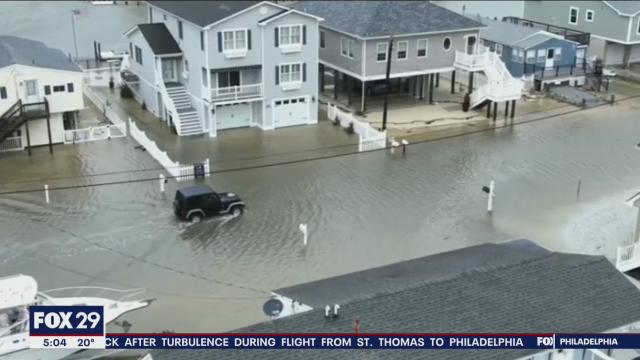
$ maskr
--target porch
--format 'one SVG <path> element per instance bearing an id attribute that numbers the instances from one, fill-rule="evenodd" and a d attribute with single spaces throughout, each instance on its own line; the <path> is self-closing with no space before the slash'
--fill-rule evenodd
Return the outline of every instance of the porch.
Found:
<path id="1" fill-rule="evenodd" d="M 219 69 L 211 69 L 208 78 L 209 83 L 211 86 L 211 91 L 210 98 L 212 102 L 232 102 L 258 100 L 262 98 L 263 94 L 262 73 L 262 69 L 261 65 Z"/>

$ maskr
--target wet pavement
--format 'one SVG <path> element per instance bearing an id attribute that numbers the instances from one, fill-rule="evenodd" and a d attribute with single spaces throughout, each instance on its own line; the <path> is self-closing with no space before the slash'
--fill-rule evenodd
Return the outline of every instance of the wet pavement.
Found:
<path id="1" fill-rule="evenodd" d="M 42 192 L 0 196 L 0 227 L 3 231 L 1 274 L 25 273 L 35 276 L 43 288 L 73 285 L 148 287 L 150 296 L 159 298 L 150 308 L 123 317 L 134 324 L 132 331 L 223 331 L 267 319 L 260 310 L 269 290 L 471 245 L 527 237 L 553 250 L 613 256 L 617 245 L 630 239 L 636 214 L 623 201 L 638 190 L 639 151 L 635 148 L 640 130 L 637 118 L 640 103 L 638 99 L 499 129 L 412 145 L 407 156 L 377 152 L 278 166 L 217 174 L 207 180 L 215 189 L 236 191 L 248 203 L 248 211 L 239 218 L 213 219 L 194 225 L 177 222 L 170 205 L 177 184 L 169 182 L 166 193 L 160 193 L 156 181 L 54 191 L 51 204 L 45 205 Z M 129 140 L 118 139 L 69 147 L 50 155 L 40 148 L 31 160 L 19 155 L 1 156 L 0 166 L 3 182 L 16 170 L 23 177 L 42 177 L 154 167 L 156 163 Z M 495 211 L 491 216 L 485 212 L 486 196 L 480 189 L 492 179 L 496 181 Z M 300 222 L 309 223 L 309 245 L 304 247 L 297 227 Z M 102 180 L 143 177 L 132 173 L 98 177 Z M 245 143 L 247 153 L 261 145 Z M 582 182 L 578 201 L 577 182 Z M 59 180 L 58 185 L 73 180 Z"/>

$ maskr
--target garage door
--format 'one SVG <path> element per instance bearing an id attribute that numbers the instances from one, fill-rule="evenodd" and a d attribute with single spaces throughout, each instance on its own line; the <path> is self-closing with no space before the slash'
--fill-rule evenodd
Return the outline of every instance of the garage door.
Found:
<path id="1" fill-rule="evenodd" d="M 624 45 L 616 43 L 607 42 L 606 49 L 606 54 L 605 65 L 619 65 L 623 63 L 624 51 Z"/>
<path id="2" fill-rule="evenodd" d="M 247 103 L 240 103 L 242 104 L 224 105 L 216 107 L 216 117 L 217 129 L 219 130 L 242 127 L 246 127 L 250 126 L 251 118 L 251 104 Z"/>
<path id="3" fill-rule="evenodd" d="M 309 102 L 307 97 L 301 97 L 297 98 L 281 99 L 273 102 L 273 111 L 274 127 L 276 128 L 289 126 L 306 124 L 308 120 L 309 108 Z"/>

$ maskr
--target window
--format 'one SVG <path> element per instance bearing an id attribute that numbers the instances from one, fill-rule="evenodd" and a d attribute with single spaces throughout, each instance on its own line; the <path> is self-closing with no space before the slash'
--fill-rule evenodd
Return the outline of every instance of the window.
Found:
<path id="1" fill-rule="evenodd" d="M 502 56 L 503 52 L 503 45 L 501 44 L 495 44 L 495 51 L 497 55 Z"/>
<path id="2" fill-rule="evenodd" d="M 51 93 L 51 86 L 47 85 L 44 86 L 44 91 L 45 95 L 50 95 Z"/>
<path id="3" fill-rule="evenodd" d="M 280 65 L 280 83 L 298 82 L 302 82 L 302 63 L 295 63 L 293 64 L 288 64 Z"/>
<path id="4" fill-rule="evenodd" d="M 187 59 L 184 59 L 184 72 L 188 72 L 189 70 L 189 64 Z"/>
<path id="5" fill-rule="evenodd" d="M 72 93 L 74 92 L 74 84 L 72 83 L 67 83 L 67 92 Z"/>
<path id="6" fill-rule="evenodd" d="M 182 40 L 183 38 L 183 26 L 182 21 L 178 20 L 178 25 L 179 39 Z"/>
<path id="7" fill-rule="evenodd" d="M 65 90 L 65 85 L 56 85 L 58 86 L 53 86 L 53 90 L 54 94 L 56 92 L 64 92 Z M 28 90 L 26 91 L 28 92 Z M 30 94 L 26 94 L 28 95 Z"/>
<path id="8" fill-rule="evenodd" d="M 377 43 L 376 48 L 376 54 L 377 52 L 376 60 L 379 62 L 386 62 L 387 60 L 388 47 L 388 43 L 384 42 L 386 43 Z"/>
<path id="9" fill-rule="evenodd" d="M 324 31 L 320 31 L 320 46 L 321 48 L 325 48 L 325 33 Z"/>
<path id="10" fill-rule="evenodd" d="M 449 51 L 451 47 L 451 39 L 448 37 L 446 37 L 443 41 L 443 47 L 445 51 Z"/>
<path id="11" fill-rule="evenodd" d="M 222 32 L 223 46 L 223 51 L 243 50 L 247 50 L 247 44 L 246 37 L 247 29 L 242 29 L 240 30 L 231 30 Z"/>
<path id="12" fill-rule="evenodd" d="M 200 46 L 202 51 L 206 50 L 205 49 L 204 42 L 204 31 L 201 31 L 200 34 Z"/>
<path id="13" fill-rule="evenodd" d="M 218 88 L 225 88 L 235 86 L 240 86 L 240 71 L 224 71 L 218 73 Z"/>
<path id="14" fill-rule="evenodd" d="M 570 7 L 569 16 L 569 24 L 571 24 L 576 25 L 578 22 L 579 9 L 575 7 Z"/>
<path id="15" fill-rule="evenodd" d="M 353 47 L 353 40 L 346 38 L 342 37 L 341 40 L 341 55 L 352 59 L 354 58 Z"/>
<path id="16" fill-rule="evenodd" d="M 292 45 L 302 45 L 303 41 L 302 40 L 302 35 L 303 31 L 302 29 L 302 25 L 290 25 L 286 26 L 279 26 L 279 45 L 283 46 Z"/>
<path id="17" fill-rule="evenodd" d="M 526 53 L 526 63 L 535 63 L 535 58 L 536 54 L 535 50 L 527 50 Z"/>
<path id="18" fill-rule="evenodd" d="M 35 80 L 27 80 L 29 81 L 25 81 L 26 87 L 26 95 L 29 96 L 33 96 L 37 95 L 36 82 Z M 60 86 L 62 87 L 62 90 L 60 91 L 64 91 L 64 86 Z M 54 92 L 56 92 L 56 88 L 54 85 Z"/>
<path id="19" fill-rule="evenodd" d="M 407 59 L 408 46 L 408 42 L 406 41 L 400 41 L 399 43 L 398 41 L 397 58 L 399 60 Z"/>
<path id="20" fill-rule="evenodd" d="M 129 57 L 133 57 L 134 56 L 133 51 L 133 46 L 131 42 L 129 44 Z"/>
<path id="21" fill-rule="evenodd" d="M 546 50 L 544 49 L 538 49 L 537 54 L 537 62 L 540 63 L 544 63 L 545 61 Z"/>
<path id="22" fill-rule="evenodd" d="M 589 22 L 593 22 L 594 20 L 594 11 L 592 10 L 586 10 L 585 15 L 585 21 Z"/>
<path id="23" fill-rule="evenodd" d="M 141 65 L 142 65 L 142 52 L 140 48 L 136 46 L 135 47 L 135 61 Z"/>
<path id="24" fill-rule="evenodd" d="M 561 60 L 562 48 L 558 48 L 560 47 L 556 48 L 555 47 L 554 60 L 558 61 Z"/>
<path id="25" fill-rule="evenodd" d="M 422 58 L 427 56 L 428 40 L 429 39 L 419 39 L 417 42 L 417 56 L 418 58 Z"/>
<path id="26" fill-rule="evenodd" d="M 7 99 L 7 92 L 6 87 L 0 87 L 0 99 Z"/>
<path id="27" fill-rule="evenodd" d="M 167 14 L 165 13 L 163 13 L 163 20 L 166 21 L 167 21 Z"/>
<path id="28" fill-rule="evenodd" d="M 524 59 L 524 50 L 520 49 L 512 49 L 512 61 L 515 62 L 522 63 Z"/>

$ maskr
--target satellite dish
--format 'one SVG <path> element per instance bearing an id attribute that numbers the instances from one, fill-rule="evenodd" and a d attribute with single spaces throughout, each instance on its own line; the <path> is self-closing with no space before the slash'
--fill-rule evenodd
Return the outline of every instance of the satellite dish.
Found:
<path id="1" fill-rule="evenodd" d="M 271 317 L 275 317 L 279 315 L 282 311 L 284 307 L 283 303 L 280 300 L 273 298 L 267 301 L 266 301 L 264 305 L 263 306 L 263 310 L 266 315 Z"/>

